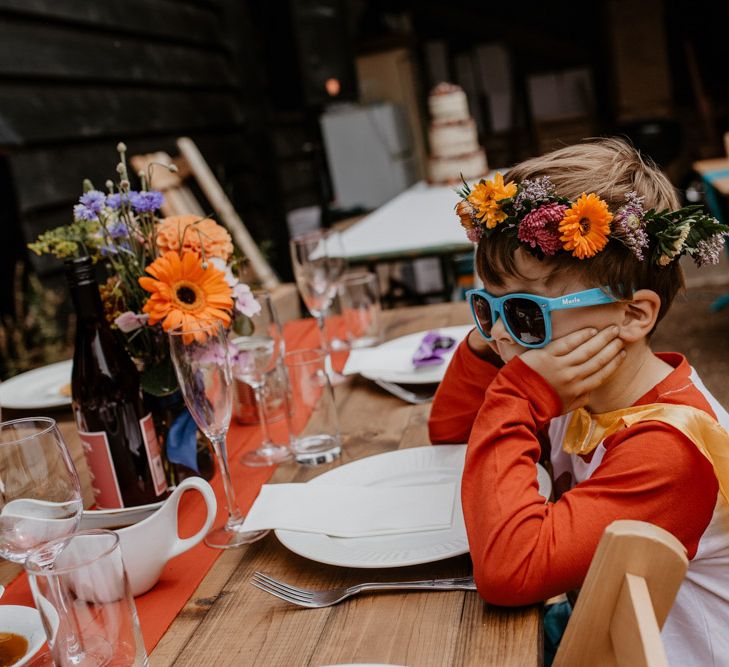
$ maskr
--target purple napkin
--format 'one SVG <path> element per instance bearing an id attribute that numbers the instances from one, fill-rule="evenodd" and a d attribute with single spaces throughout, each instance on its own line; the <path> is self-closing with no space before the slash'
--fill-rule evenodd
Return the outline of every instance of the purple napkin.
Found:
<path id="1" fill-rule="evenodd" d="M 450 337 L 441 335 L 434 331 L 430 331 L 425 335 L 413 357 L 412 362 L 415 367 L 419 367 L 437 365 L 443 363 L 446 353 L 454 347 L 456 340 Z"/>

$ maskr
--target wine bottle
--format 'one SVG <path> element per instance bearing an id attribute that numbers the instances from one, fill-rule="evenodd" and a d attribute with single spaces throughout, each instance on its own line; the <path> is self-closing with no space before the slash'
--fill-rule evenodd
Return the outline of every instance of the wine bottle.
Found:
<path id="1" fill-rule="evenodd" d="M 77 326 L 72 376 L 72 404 L 77 427 L 83 446 L 97 506 L 102 510 L 142 505 L 159 501 L 168 488 L 152 415 L 144 410 L 138 370 L 107 323 L 91 259 L 84 257 L 66 261 L 66 274 L 77 317 Z"/>

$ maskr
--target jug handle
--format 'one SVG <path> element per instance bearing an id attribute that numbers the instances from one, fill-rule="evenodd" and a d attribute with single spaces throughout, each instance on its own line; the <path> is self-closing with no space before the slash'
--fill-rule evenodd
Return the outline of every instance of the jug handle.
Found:
<path id="1" fill-rule="evenodd" d="M 199 477 L 188 477 L 177 488 L 174 493 L 177 496 L 174 510 L 179 524 L 179 506 L 180 500 L 184 492 L 190 490 L 195 490 L 201 494 L 206 505 L 207 511 L 206 519 L 202 527 L 193 536 L 182 539 L 178 537 L 170 554 L 169 558 L 173 558 L 187 551 L 198 544 L 203 539 L 210 529 L 216 517 L 217 509 L 217 503 L 214 491 L 208 482 Z"/>

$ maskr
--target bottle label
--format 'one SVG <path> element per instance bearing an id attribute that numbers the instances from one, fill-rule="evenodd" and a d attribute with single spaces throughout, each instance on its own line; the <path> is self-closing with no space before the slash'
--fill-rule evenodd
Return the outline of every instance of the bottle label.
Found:
<path id="1" fill-rule="evenodd" d="M 155 494 L 159 497 L 167 488 L 167 483 L 161 456 L 160 449 L 151 412 L 140 421 L 140 425 L 155 489 Z"/>
<path id="2" fill-rule="evenodd" d="M 101 509 L 116 509 L 124 507 L 120 489 L 114 467 L 106 432 L 85 432 L 78 430 L 79 436 L 81 440 L 88 468 L 90 473 L 92 488 L 97 506 Z"/>

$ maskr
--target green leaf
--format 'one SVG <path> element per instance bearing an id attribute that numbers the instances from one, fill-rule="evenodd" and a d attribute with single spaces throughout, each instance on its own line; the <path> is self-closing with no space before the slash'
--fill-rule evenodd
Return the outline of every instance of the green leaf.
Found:
<path id="1" fill-rule="evenodd" d="M 144 370 L 141 376 L 141 384 L 143 391 L 156 396 L 165 396 L 175 392 L 178 388 L 178 382 L 169 356 L 165 356 L 163 360 L 157 364 L 149 367 Z"/>
<path id="2" fill-rule="evenodd" d="M 252 335 L 254 328 L 252 320 L 244 314 L 238 313 L 237 314 L 233 324 L 233 329 L 239 336 L 248 336 Z"/>

